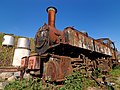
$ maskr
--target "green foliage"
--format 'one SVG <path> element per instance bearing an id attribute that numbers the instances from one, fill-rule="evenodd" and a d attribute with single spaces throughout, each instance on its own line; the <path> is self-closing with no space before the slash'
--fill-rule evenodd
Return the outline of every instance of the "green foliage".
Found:
<path id="1" fill-rule="evenodd" d="M 82 74 L 78 72 L 74 72 L 72 75 L 68 76 L 66 81 L 64 83 L 64 87 L 60 88 L 60 90 L 85 90 L 88 86 L 95 85 L 95 82 L 94 81 L 87 79 L 89 78 L 84 77 L 84 75 L 82 75 Z"/>
<path id="2" fill-rule="evenodd" d="M 3 89 L 6 90 L 42 90 L 42 81 L 38 78 L 37 78 L 33 80 L 31 79 L 29 80 L 25 79 L 21 81 L 17 80 L 17 81 L 12 82 Z"/>
<path id="3" fill-rule="evenodd" d="M 102 76 L 101 70 L 99 68 L 95 68 L 93 72 L 92 71 L 92 76 L 95 76 L 97 78 L 101 78 Z"/>
<path id="4" fill-rule="evenodd" d="M 108 73 L 114 77 L 116 77 L 120 76 L 120 66 L 118 66 L 114 68 L 113 67 L 112 71 L 111 71 Z"/>

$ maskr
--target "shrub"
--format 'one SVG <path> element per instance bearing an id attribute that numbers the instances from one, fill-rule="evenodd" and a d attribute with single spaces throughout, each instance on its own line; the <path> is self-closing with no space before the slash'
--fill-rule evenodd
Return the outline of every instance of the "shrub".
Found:
<path id="1" fill-rule="evenodd" d="M 111 71 L 108 73 L 114 77 L 116 77 L 120 76 L 120 66 L 117 66 L 113 68 L 112 71 Z"/>
<path id="2" fill-rule="evenodd" d="M 95 82 L 91 80 L 90 80 L 80 73 L 78 72 L 74 72 L 73 74 L 67 77 L 66 76 L 67 80 L 65 80 L 64 85 L 65 86 L 59 89 L 61 90 L 83 90 L 87 88 L 89 86 L 95 85 Z"/>
<path id="3" fill-rule="evenodd" d="M 21 81 L 18 80 L 13 82 L 9 83 L 9 85 L 8 85 L 3 89 L 6 90 L 42 90 L 42 81 L 38 78 L 37 78 L 33 80 L 31 79 L 29 80 L 25 79 Z"/>

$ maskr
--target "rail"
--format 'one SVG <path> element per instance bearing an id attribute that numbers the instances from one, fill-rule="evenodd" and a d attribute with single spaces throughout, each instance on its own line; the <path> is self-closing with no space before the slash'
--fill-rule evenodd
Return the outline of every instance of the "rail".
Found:
<path id="1" fill-rule="evenodd" d="M 0 67 L 0 73 L 5 72 L 17 72 L 18 70 L 18 68 L 14 67 Z"/>

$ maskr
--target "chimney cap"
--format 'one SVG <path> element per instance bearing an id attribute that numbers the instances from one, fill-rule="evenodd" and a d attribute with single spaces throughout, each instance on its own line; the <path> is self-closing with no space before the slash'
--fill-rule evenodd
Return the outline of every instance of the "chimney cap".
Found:
<path id="1" fill-rule="evenodd" d="M 55 7 L 51 6 L 47 8 L 46 11 L 48 12 L 50 10 L 54 10 L 55 12 L 56 13 L 57 13 L 57 9 Z"/>

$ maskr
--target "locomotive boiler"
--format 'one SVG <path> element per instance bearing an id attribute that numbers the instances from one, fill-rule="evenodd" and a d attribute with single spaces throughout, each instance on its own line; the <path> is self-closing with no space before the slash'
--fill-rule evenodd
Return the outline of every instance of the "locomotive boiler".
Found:
<path id="1" fill-rule="evenodd" d="M 43 79 L 43 81 L 52 81 L 57 82 L 62 81 L 66 78 L 65 77 L 71 74 L 75 71 L 78 71 L 82 73 L 87 74 L 94 70 L 96 68 L 100 68 L 102 72 L 103 71 L 108 71 L 117 64 L 117 51 L 114 44 L 109 38 L 105 38 L 95 39 L 90 37 L 87 32 L 81 32 L 72 27 L 67 27 L 62 31 L 56 29 L 55 24 L 55 19 L 57 11 L 58 10 L 54 7 L 49 7 L 47 8 L 48 16 L 48 24 L 45 23 L 42 27 L 39 28 L 35 36 L 35 53 L 32 54 L 28 57 L 23 57 L 21 61 L 21 68 L 24 68 L 26 71 L 27 72 L 34 76 L 35 76 L 39 77 Z"/>

